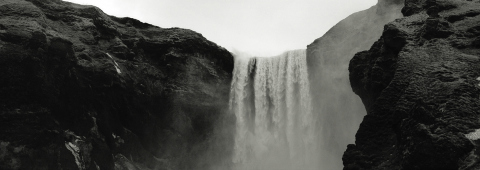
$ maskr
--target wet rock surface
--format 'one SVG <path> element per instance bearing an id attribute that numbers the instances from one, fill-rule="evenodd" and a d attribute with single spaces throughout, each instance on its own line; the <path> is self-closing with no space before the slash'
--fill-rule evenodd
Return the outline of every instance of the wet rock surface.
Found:
<path id="1" fill-rule="evenodd" d="M 367 51 L 357 53 L 349 63 L 350 81 L 353 89 L 361 98 L 368 111 L 356 135 L 356 143 L 349 145 L 343 157 L 344 169 L 476 169 L 480 168 L 479 146 L 477 132 L 480 127 L 480 80 L 480 50 L 477 43 L 479 34 L 476 30 L 480 23 L 480 16 L 476 12 L 480 7 L 479 1 L 449 0 L 429 0 L 413 1 L 406 0 L 402 11 L 405 17 L 394 21 L 386 25 L 382 37 Z"/>
<path id="2" fill-rule="evenodd" d="M 174 28 L 164 29 L 134 19 L 109 16 L 96 7 L 79 5 L 57 0 L 2 0 L 0 6 L 0 169 L 193 169 L 204 169 L 210 167 L 214 160 L 228 162 L 229 147 L 233 138 L 219 137 L 229 129 L 215 129 L 218 124 L 232 124 L 232 117 L 227 117 L 228 103 L 228 96 L 233 67 L 233 57 L 228 51 L 205 39 L 202 35 L 187 29 Z M 203 160 L 207 157 L 213 160 Z"/>

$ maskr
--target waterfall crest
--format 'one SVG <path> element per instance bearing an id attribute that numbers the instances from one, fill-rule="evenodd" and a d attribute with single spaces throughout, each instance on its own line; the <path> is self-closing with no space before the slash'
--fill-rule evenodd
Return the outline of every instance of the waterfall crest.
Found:
<path id="1" fill-rule="evenodd" d="M 315 129 L 315 118 L 312 113 L 312 109 L 305 50 L 297 50 L 284 53 L 278 56 L 267 58 L 253 58 L 240 55 L 236 55 L 234 72 L 230 96 L 230 108 L 236 117 L 236 129 L 233 161 L 236 169 L 312 169 L 318 165 Z"/>

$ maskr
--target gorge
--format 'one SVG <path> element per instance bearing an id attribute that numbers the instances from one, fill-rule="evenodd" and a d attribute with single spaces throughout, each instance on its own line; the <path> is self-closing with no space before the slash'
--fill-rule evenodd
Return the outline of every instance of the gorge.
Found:
<path id="1" fill-rule="evenodd" d="M 0 0 L 0 169 L 9 169 L 152 170 L 200 169 L 209 170 L 256 170 L 279 169 L 325 170 L 336 169 L 357 170 L 366 169 L 480 169 L 479 137 L 480 93 L 480 0 L 379 0 L 375 6 L 353 14 L 339 22 L 321 37 L 315 40 L 304 49 L 293 50 L 271 57 L 258 57 L 239 52 L 231 52 L 191 30 L 179 28 L 162 28 L 130 18 L 120 18 L 107 15 L 97 7 L 56 0 Z"/>

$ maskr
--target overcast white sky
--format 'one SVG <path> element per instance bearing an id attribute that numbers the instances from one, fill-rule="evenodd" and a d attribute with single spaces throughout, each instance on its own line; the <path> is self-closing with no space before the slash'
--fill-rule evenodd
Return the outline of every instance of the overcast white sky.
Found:
<path id="1" fill-rule="evenodd" d="M 200 33 L 206 38 L 231 51 L 236 50 L 259 56 L 268 56 L 277 55 L 288 50 L 303 49 L 317 38 L 321 37 L 324 33 L 342 19 L 355 12 L 366 9 L 376 4 L 378 0 L 65 0 L 75 3 L 93 5 L 102 9 L 105 13 L 119 17 L 130 17 L 164 28 L 177 27 L 190 29 Z"/>

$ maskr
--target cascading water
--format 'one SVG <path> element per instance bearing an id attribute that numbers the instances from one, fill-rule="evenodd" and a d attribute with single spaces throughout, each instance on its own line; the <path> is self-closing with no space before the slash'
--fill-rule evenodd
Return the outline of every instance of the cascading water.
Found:
<path id="1" fill-rule="evenodd" d="M 236 117 L 236 129 L 233 161 L 235 168 L 240 170 L 245 169 L 251 170 L 258 169 L 315 169 L 318 165 L 318 154 L 316 145 L 315 123 L 316 119 L 312 113 L 312 109 L 305 50 L 288 51 L 276 57 L 264 58 L 252 58 L 241 55 L 236 55 L 235 66 L 230 99 L 230 106 Z"/>

